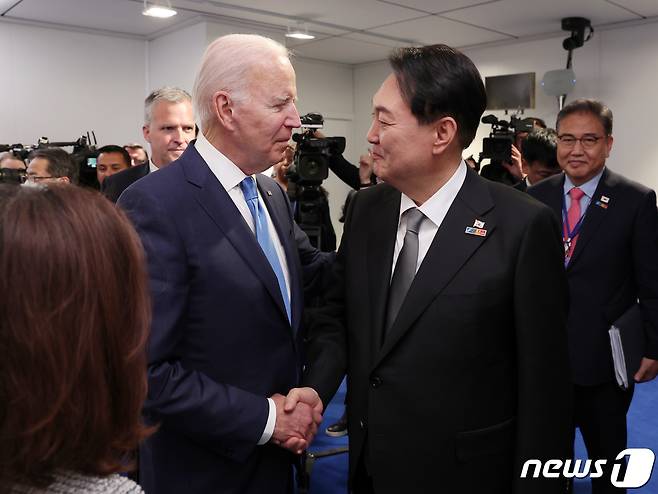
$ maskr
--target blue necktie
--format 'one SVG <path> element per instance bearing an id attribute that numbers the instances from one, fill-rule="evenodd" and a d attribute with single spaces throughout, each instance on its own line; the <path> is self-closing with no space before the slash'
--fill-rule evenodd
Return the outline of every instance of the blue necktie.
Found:
<path id="1" fill-rule="evenodd" d="M 251 177 L 246 177 L 240 184 L 240 186 L 254 221 L 256 238 L 263 252 L 267 258 L 276 276 L 285 306 L 289 321 L 291 321 L 291 311 L 284 273 L 269 232 L 265 213 L 259 202 L 255 180 Z"/>

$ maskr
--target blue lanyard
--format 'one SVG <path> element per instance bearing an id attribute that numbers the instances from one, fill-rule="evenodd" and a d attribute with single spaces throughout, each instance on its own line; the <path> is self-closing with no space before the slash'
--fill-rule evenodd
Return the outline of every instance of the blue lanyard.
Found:
<path id="1" fill-rule="evenodd" d="M 563 226 L 563 241 L 564 245 L 565 257 L 570 250 L 573 239 L 578 235 L 587 211 L 587 208 L 571 231 L 568 220 L 568 215 L 566 207 L 565 193 L 562 196 L 562 204 Z"/>

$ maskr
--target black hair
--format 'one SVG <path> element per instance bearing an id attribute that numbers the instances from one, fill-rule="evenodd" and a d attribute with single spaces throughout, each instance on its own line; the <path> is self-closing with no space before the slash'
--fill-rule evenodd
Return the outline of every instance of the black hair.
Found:
<path id="1" fill-rule="evenodd" d="M 71 183 L 78 184 L 79 168 L 67 152 L 60 148 L 50 147 L 51 148 L 37 149 L 31 153 L 30 160 L 37 158 L 45 159 L 48 163 L 47 170 L 54 178 L 67 177 Z"/>
<path id="2" fill-rule="evenodd" d="M 125 148 L 117 145 L 106 145 L 98 149 L 98 156 L 105 153 L 117 153 L 121 154 L 126 165 L 129 167 L 131 166 L 131 160 L 130 156 Z"/>
<path id="3" fill-rule="evenodd" d="M 429 46 L 400 48 L 393 51 L 389 59 L 402 94 L 412 113 L 420 124 L 428 124 L 448 116 L 454 118 L 457 123 L 458 135 L 462 148 L 468 147 L 473 140 L 480 122 L 480 118 L 486 107 L 486 91 L 480 74 L 474 64 L 466 55 L 446 45 L 438 44 Z"/>
<path id="4" fill-rule="evenodd" d="M 539 162 L 552 169 L 559 169 L 556 150 L 557 144 L 557 133 L 552 129 L 535 129 L 522 141 L 522 156 L 528 164 L 535 162 Z"/>
<path id="5" fill-rule="evenodd" d="M 604 129 L 606 136 L 610 136 L 612 134 L 613 122 L 613 115 L 611 110 L 604 104 L 600 101 L 592 99 L 577 99 L 567 104 L 558 114 L 556 124 L 556 128 L 559 132 L 559 124 L 562 119 L 567 116 L 576 113 L 590 113 L 599 119 Z"/>

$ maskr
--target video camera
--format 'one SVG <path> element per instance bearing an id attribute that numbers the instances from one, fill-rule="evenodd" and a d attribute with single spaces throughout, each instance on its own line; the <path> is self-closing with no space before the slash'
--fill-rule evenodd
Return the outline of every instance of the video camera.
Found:
<path id="1" fill-rule="evenodd" d="M 480 154 L 480 161 L 483 159 L 490 159 L 492 164 L 503 162 L 511 162 L 512 146 L 514 142 L 516 133 L 523 132 L 532 132 L 534 125 L 534 120 L 531 118 L 522 119 L 515 116 L 511 117 L 509 122 L 504 120 L 499 120 L 493 113 L 482 117 L 481 122 L 492 126 L 492 130 L 489 137 L 483 139 L 482 150 Z"/>
<path id="2" fill-rule="evenodd" d="M 319 248 L 323 245 L 322 230 L 323 216 L 328 216 L 328 201 L 325 193 L 320 187 L 322 183 L 328 176 L 330 159 L 343 153 L 346 143 L 344 137 L 315 137 L 315 131 L 323 127 L 324 120 L 322 115 L 317 113 L 310 113 L 300 117 L 302 132 L 293 135 L 293 139 L 297 144 L 292 162 L 286 174 L 289 181 L 288 188 L 288 196 L 295 205 L 295 220 L 306 234 L 313 245 Z"/>
<path id="3" fill-rule="evenodd" d="M 96 146 L 97 141 L 93 130 L 90 136 L 89 132 L 74 141 L 68 142 L 50 142 L 47 137 L 41 137 L 36 145 L 12 144 L 14 145 L 0 145 L 0 152 L 6 151 L 10 151 L 17 157 L 26 162 L 32 152 L 38 149 L 53 147 L 74 147 L 71 153 L 71 157 L 79 168 L 79 179 L 80 185 L 86 186 L 98 189 L 99 187 L 96 174 L 96 159 L 97 157 Z M 11 173 L 3 173 L 0 177 L 0 181 L 14 183 L 16 179 Z M 93 137 L 93 144 L 90 143 Z"/>
<path id="4" fill-rule="evenodd" d="M 342 154 L 345 148 L 345 137 L 328 137 L 320 138 L 315 136 L 315 131 L 323 127 L 323 115 L 316 113 L 310 113 L 300 117 L 303 132 L 292 135 L 293 139 L 297 144 L 293 160 L 287 174 L 288 179 L 296 184 L 309 186 L 315 185 L 319 186 L 328 176 L 330 156 Z"/>

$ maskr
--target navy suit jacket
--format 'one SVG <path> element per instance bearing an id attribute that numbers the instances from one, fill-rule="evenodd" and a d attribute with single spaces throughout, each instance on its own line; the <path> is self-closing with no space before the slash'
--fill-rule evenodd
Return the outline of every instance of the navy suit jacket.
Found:
<path id="1" fill-rule="evenodd" d="M 149 162 L 146 163 L 132 167 L 105 178 L 105 179 L 101 185 L 101 192 L 109 199 L 116 204 L 122 192 L 133 183 L 150 173 Z"/>
<path id="2" fill-rule="evenodd" d="M 569 284 L 570 308 L 567 326 L 572 374 L 575 383 L 581 385 L 594 385 L 615 381 L 608 331 L 612 324 L 639 299 L 645 326 L 646 340 L 645 356 L 658 360 L 658 217 L 655 192 L 605 168 L 583 221 L 578 241 L 566 271 Z M 561 224 L 564 173 L 549 178 L 528 189 L 529 194 L 549 206 Z M 608 198 L 608 204 L 601 202 L 602 195 Z"/>
<path id="3" fill-rule="evenodd" d="M 292 325 L 288 320 L 276 277 L 254 236 L 225 190 L 191 143 L 180 159 L 134 183 L 123 193 L 118 203 L 129 215 L 141 237 L 147 255 L 153 304 L 153 320 L 148 352 L 149 391 L 144 410 L 149 421 L 160 425 L 158 432 L 146 441 L 140 451 L 140 482 L 147 493 L 289 493 L 293 456 L 274 445 L 256 446 L 268 418 L 268 395 L 284 393 L 298 384 L 300 373 L 300 323 L 302 312 L 302 271 L 311 272 L 327 260 L 311 245 L 292 220 L 289 204 L 283 190 L 272 180 L 262 175 L 257 177 L 258 186 L 284 248 L 290 276 Z"/>

